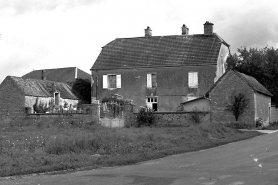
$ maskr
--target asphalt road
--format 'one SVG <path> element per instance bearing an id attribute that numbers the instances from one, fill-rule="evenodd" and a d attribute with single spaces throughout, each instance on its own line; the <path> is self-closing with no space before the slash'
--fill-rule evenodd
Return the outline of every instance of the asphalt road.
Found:
<path id="1" fill-rule="evenodd" d="M 0 178 L 0 185 L 16 185 L 20 184 L 25 185 L 75 185 L 79 184 L 86 185 L 278 185 L 278 132 L 275 133 L 262 135 L 258 137 L 206 150 L 195 152 L 181 154 L 155 160 L 145 162 L 141 164 L 100 169 L 57 175 L 36 175 L 26 176 L 19 178 Z"/>

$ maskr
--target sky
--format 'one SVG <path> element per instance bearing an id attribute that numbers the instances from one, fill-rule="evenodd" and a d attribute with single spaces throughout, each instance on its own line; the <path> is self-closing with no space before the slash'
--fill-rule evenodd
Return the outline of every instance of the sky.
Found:
<path id="1" fill-rule="evenodd" d="M 203 34 L 203 25 L 207 20 L 214 24 L 214 31 L 230 45 L 231 54 L 235 52 L 237 48 L 244 47 L 262 48 L 268 46 L 278 47 L 278 0 L 236 0 L 230 1 L 224 0 L 132 0 L 0 0 L 0 83 L 7 75 L 20 77 L 34 70 L 68 67 L 77 67 L 86 72 L 90 73 L 90 69 L 101 52 L 101 48 L 116 38 L 144 37 L 144 30 L 148 25 L 152 30 L 153 36 L 174 35 L 181 35 L 181 25 L 185 24 L 189 29 L 189 34 Z"/>

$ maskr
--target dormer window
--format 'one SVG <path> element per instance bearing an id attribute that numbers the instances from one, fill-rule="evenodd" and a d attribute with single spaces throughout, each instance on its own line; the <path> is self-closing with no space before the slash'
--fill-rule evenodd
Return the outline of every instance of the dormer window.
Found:
<path id="1" fill-rule="evenodd" d="M 59 106 L 60 104 L 60 93 L 58 92 L 54 92 L 54 100 L 55 106 Z"/>

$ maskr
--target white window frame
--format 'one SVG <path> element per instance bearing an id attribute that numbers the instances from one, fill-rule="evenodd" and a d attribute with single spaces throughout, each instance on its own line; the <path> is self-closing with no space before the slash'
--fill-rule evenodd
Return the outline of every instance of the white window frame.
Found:
<path id="1" fill-rule="evenodd" d="M 153 109 L 153 104 L 158 104 L 158 97 L 156 96 L 149 96 L 147 97 L 146 98 L 146 106 L 151 109 Z"/>
<path id="2" fill-rule="evenodd" d="M 198 84 L 199 86 L 198 81 L 198 72 L 189 72 L 188 75 L 188 87 L 191 88 L 198 88 Z"/>
<path id="3" fill-rule="evenodd" d="M 103 89 L 111 89 L 121 88 L 121 75 L 119 74 L 106 74 L 108 75 L 103 75 Z M 110 87 L 109 84 L 109 76 L 116 76 L 116 88 L 113 87 L 113 88 Z"/>

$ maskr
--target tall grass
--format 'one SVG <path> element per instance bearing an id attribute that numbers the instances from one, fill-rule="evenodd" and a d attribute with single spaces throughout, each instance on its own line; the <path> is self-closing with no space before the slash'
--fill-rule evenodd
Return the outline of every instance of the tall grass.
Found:
<path id="1" fill-rule="evenodd" d="M 200 124 L 194 126 L 180 127 L 159 127 L 123 128 L 119 129 L 102 127 L 93 123 L 86 123 L 74 120 L 69 122 L 61 119 L 54 122 L 50 122 L 46 120 L 31 120 L 15 121 L 8 124 L 0 124 L 0 176 L 2 176 L 59 170 L 76 168 L 87 166 L 106 166 L 120 164 L 127 164 L 158 157 L 162 157 L 166 155 L 193 150 L 197 147 L 203 146 L 206 147 L 214 145 L 216 139 L 226 138 L 230 137 L 234 140 L 239 132 L 219 125 L 209 125 L 207 126 Z"/>

